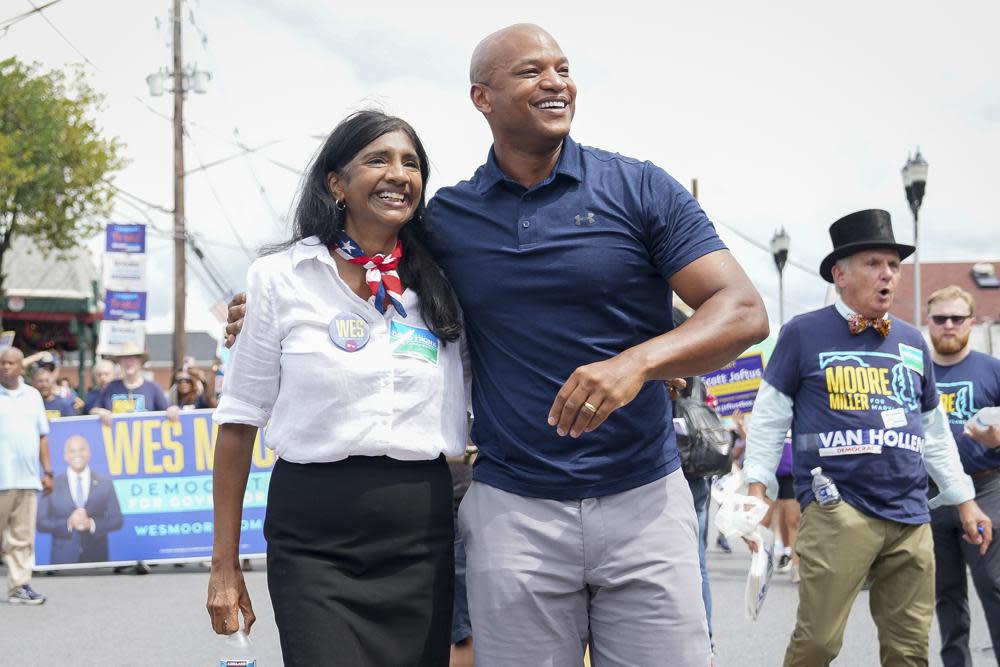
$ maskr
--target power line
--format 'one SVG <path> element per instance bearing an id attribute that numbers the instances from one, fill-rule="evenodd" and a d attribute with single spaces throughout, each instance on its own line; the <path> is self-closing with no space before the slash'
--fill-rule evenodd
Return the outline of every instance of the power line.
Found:
<path id="1" fill-rule="evenodd" d="M 208 172 L 205 172 L 205 180 L 222 213 L 224 219 L 232 232 L 235 239 L 249 259 L 254 259 L 253 253 L 247 248 L 228 213 L 222 200 L 214 186 Z M 201 166 L 204 167 L 196 144 L 192 138 L 191 145 L 196 159 Z"/>
<path id="2" fill-rule="evenodd" d="M 31 0 L 27 0 L 29 5 L 30 5 L 38 12 L 41 17 L 63 40 L 68 45 L 87 63 L 96 69 L 99 70 L 96 65 L 73 44 L 44 13 L 40 13 L 42 8 L 36 7 Z M 51 6 L 55 2 L 50 2 L 47 6 Z"/>
<path id="3" fill-rule="evenodd" d="M 247 146 L 238 152 L 233 154 L 204 164 L 196 168 L 185 171 L 184 175 L 187 176 L 194 174 L 245 156 L 250 153 L 254 153 L 270 146 L 286 141 L 288 139 L 279 139 L 269 141 L 256 147 L 251 147 Z"/>
<path id="4" fill-rule="evenodd" d="M 232 134 L 237 144 L 242 150 L 242 156 L 250 174 L 257 186 L 259 195 L 270 212 L 276 227 L 283 228 L 283 218 L 274 206 L 264 184 L 258 175 L 249 153 L 253 151 L 242 141 L 240 129 L 232 111 L 234 105 L 230 104 L 224 83 L 224 77 L 219 76 L 220 69 L 218 63 L 209 47 L 209 41 L 207 33 L 196 23 L 193 8 L 190 12 L 190 22 L 201 36 L 201 43 L 205 54 L 209 61 L 210 68 L 215 71 L 215 84 L 218 88 L 225 108 L 229 114 L 233 127 Z"/>
<path id="5" fill-rule="evenodd" d="M 770 246 L 751 237 L 745 233 L 733 226 L 713 218 L 713 222 L 729 230 L 737 236 L 753 246 L 766 252 L 771 255 L 771 251 Z M 820 278 L 818 271 L 814 268 L 796 261 L 789 258 L 786 263 L 809 274 L 814 277 Z"/>
<path id="6" fill-rule="evenodd" d="M 119 194 L 121 194 L 149 208 L 172 216 L 174 212 L 172 209 L 150 202 L 131 193 L 117 186 L 112 183 L 108 182 L 108 185 Z"/>
<path id="7" fill-rule="evenodd" d="M 44 10 L 62 1 L 63 0 L 53 0 L 41 6 L 36 6 L 29 1 L 29 3 L 33 8 L 32 10 L 10 18 L 0 21 L 0 29 L 5 33 L 13 25 L 37 13 L 45 17 L 40 13 Z"/>

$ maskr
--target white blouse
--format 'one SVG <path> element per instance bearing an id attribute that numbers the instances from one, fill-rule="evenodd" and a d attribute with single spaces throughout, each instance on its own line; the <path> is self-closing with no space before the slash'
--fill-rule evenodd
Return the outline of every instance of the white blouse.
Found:
<path id="1" fill-rule="evenodd" d="M 391 305 L 383 316 L 375 307 L 373 298 L 366 301 L 353 292 L 340 277 L 334 258 L 316 237 L 306 238 L 284 251 L 257 259 L 247 272 L 247 315 L 231 354 L 224 391 L 213 417 L 216 424 L 237 423 L 265 427 L 264 442 L 281 458 L 294 463 L 329 462 L 356 455 L 373 456 L 384 455 L 401 460 L 431 460 L 443 453 L 451 457 L 465 450 L 467 432 L 468 383 L 464 380 L 462 345 L 457 341 L 445 344 L 430 333 L 422 317 L 417 293 L 407 288 L 401 298 L 408 317 L 400 317 Z"/>

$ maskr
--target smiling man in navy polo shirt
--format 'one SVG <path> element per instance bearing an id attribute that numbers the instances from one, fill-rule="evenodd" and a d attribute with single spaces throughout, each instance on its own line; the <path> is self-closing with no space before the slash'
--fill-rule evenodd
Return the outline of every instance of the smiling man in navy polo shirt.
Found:
<path id="1" fill-rule="evenodd" d="M 696 521 L 690 492 L 680 469 L 665 379 L 699 374 L 720 367 L 768 333 L 762 300 L 691 195 L 656 165 L 578 144 L 569 135 L 577 91 L 566 58 L 553 38 L 535 25 L 515 25 L 486 37 L 474 51 L 470 73 L 472 102 L 489 123 L 494 141 L 486 162 L 469 180 L 438 191 L 427 210 L 428 243 L 453 286 L 463 308 L 473 373 L 474 440 L 480 448 L 473 483 L 459 511 L 467 553 L 467 576 L 476 665 L 580 665 L 588 639 L 596 665 L 659 665 L 706 666 L 711 656 L 701 590 Z M 686 323 L 674 329 L 670 312 L 673 292 L 697 310 Z"/>

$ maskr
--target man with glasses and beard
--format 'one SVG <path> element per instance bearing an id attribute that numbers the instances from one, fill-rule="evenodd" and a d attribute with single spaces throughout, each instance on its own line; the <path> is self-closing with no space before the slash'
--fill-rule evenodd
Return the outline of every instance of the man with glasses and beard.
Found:
<path id="1" fill-rule="evenodd" d="M 972 295 L 960 287 L 952 285 L 935 291 L 928 299 L 928 326 L 933 347 L 932 356 L 937 384 L 965 472 L 973 479 L 978 506 L 995 522 L 1000 519 L 1000 450 L 996 449 L 996 427 L 982 429 L 974 426 L 966 431 L 965 425 L 981 408 L 1000 405 L 1000 360 L 971 349 L 969 343 L 974 317 L 974 301 Z M 966 564 L 970 568 L 974 584 L 985 612 L 992 639 L 994 654 L 1000 664 L 1000 556 L 994 547 L 982 555 L 976 547 L 962 540 L 962 526 L 955 506 L 942 506 L 931 511 L 936 566 L 936 609 L 942 644 L 941 657 L 945 667 L 972 665 L 969 643 L 970 619 L 967 592 Z"/>

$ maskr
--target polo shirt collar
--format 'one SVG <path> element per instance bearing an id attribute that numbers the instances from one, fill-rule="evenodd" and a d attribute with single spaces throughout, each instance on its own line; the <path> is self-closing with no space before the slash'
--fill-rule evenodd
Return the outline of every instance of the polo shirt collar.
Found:
<path id="1" fill-rule="evenodd" d="M 0 385 L 0 392 L 4 393 L 15 397 L 22 393 L 25 389 L 26 385 L 23 378 L 18 378 L 18 386 L 14 389 L 8 389 L 2 385 Z"/>
<path id="2" fill-rule="evenodd" d="M 564 140 L 559 159 L 553 173 L 542 184 L 550 182 L 555 175 L 564 175 L 578 182 L 582 181 L 583 175 L 581 152 L 580 147 L 568 134 Z M 485 194 L 500 182 L 510 179 L 503 172 L 497 162 L 494 147 L 491 146 L 487 161 L 483 166 L 478 178 L 478 190 L 480 194 Z"/>
<path id="3" fill-rule="evenodd" d="M 328 249 L 320 240 L 318 236 L 311 236 L 298 241 L 292 248 L 291 254 L 292 266 L 295 268 L 304 261 L 312 259 L 329 265 L 335 268 L 337 267 Z"/>
<path id="4" fill-rule="evenodd" d="M 842 299 L 838 298 L 834 305 L 839 314 L 847 321 L 852 315 L 856 314 Z M 888 319 L 889 316 L 887 312 L 882 319 Z"/>

